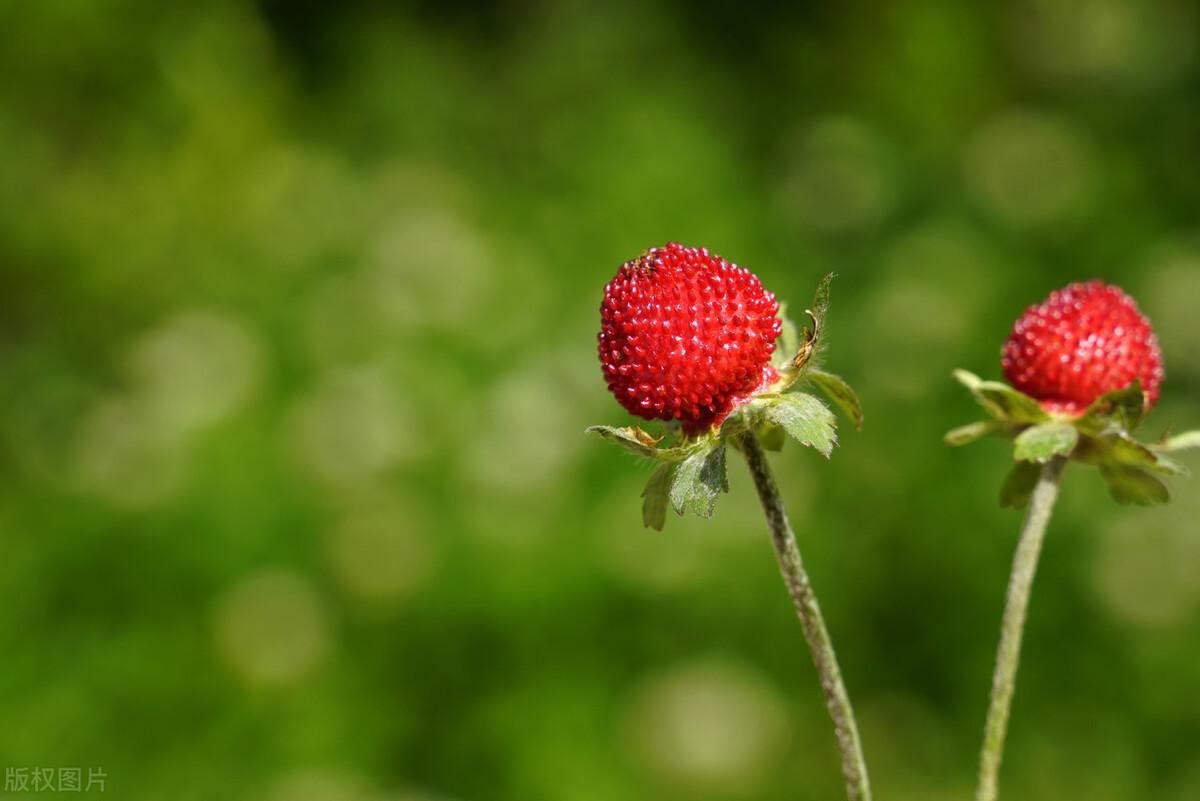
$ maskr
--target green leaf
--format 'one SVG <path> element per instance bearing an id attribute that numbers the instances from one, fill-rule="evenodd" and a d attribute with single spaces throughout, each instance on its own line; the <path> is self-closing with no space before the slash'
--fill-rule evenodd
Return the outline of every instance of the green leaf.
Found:
<path id="1" fill-rule="evenodd" d="M 964 385 L 969 390 L 974 392 L 975 388 L 982 384 L 983 380 L 978 376 L 964 369 L 955 369 L 952 374 L 954 378 Z"/>
<path id="2" fill-rule="evenodd" d="M 669 493 L 670 501 L 677 513 L 682 515 L 685 509 L 690 509 L 696 514 L 703 517 L 711 517 L 719 493 L 729 491 L 725 466 L 725 442 L 717 440 L 708 448 L 698 450 L 676 466 Z"/>
<path id="3" fill-rule="evenodd" d="M 822 332 L 829 305 L 829 290 L 834 274 L 829 272 L 819 283 L 814 296 L 812 307 L 806 310 L 813 328 L 805 327 L 800 338 L 799 346 L 787 365 L 787 371 L 795 375 L 806 368 L 820 349 Z"/>
<path id="4" fill-rule="evenodd" d="M 830 287 L 835 274 L 831 272 L 823 277 L 816 288 L 811 309 L 809 310 L 815 319 L 816 326 L 820 329 L 823 325 L 829 309 Z"/>
<path id="5" fill-rule="evenodd" d="M 1047 422 L 1028 428 L 1016 437 L 1014 445 L 1014 458 L 1020 461 L 1045 463 L 1055 456 L 1066 456 L 1073 450 L 1079 439 L 1079 434 L 1076 428 L 1068 423 L 1056 422 Z"/>
<path id="6" fill-rule="evenodd" d="M 971 423 L 952 430 L 944 436 L 944 443 L 949 446 L 956 447 L 972 443 L 983 437 L 1003 429 L 1003 424 L 995 420 L 985 420 Z"/>
<path id="7" fill-rule="evenodd" d="M 646 432 L 638 427 L 590 426 L 584 433 L 596 434 L 620 445 L 630 452 L 638 456 L 664 461 L 680 461 L 694 450 L 694 446 L 687 446 L 671 448 L 659 448 L 654 445 L 657 441 Z"/>
<path id="8" fill-rule="evenodd" d="M 647 483 L 642 493 L 643 503 L 642 513 L 644 526 L 650 528 L 661 531 L 664 525 L 673 473 L 677 466 L 672 463 L 663 463 L 657 467 Z"/>
<path id="9" fill-rule="evenodd" d="M 1169 502 L 1169 494 L 1165 485 L 1156 477 L 1139 468 L 1111 463 L 1102 463 L 1100 467 L 1100 471 L 1106 482 L 1111 496 L 1119 503 L 1145 506 L 1165 503 Z"/>
<path id="10" fill-rule="evenodd" d="M 756 433 L 764 449 L 777 452 L 781 451 L 786 440 L 786 433 L 782 427 L 770 421 L 764 421 L 756 427 Z"/>
<path id="11" fill-rule="evenodd" d="M 1151 468 L 1156 472 L 1167 475 L 1182 477 L 1190 477 L 1190 471 L 1186 466 L 1169 457 L 1164 454 L 1155 454 L 1156 458 L 1154 466 Z"/>
<path id="12" fill-rule="evenodd" d="M 1041 467 L 1031 462 L 1018 462 L 1009 473 L 1000 491 L 1000 503 L 1001 507 L 1018 509 L 1027 506 L 1041 474 Z"/>
<path id="13" fill-rule="evenodd" d="M 832 412 L 815 396 L 797 392 L 785 394 L 767 403 L 764 410 L 766 417 L 783 428 L 787 434 L 802 444 L 814 448 L 829 458 L 836 443 L 836 420 Z"/>
<path id="14" fill-rule="evenodd" d="M 1200 448 L 1200 430 L 1195 430 L 1171 436 L 1159 444 L 1151 446 L 1154 450 L 1165 452 L 1171 452 L 1188 449 L 1193 449 Z"/>
<path id="15" fill-rule="evenodd" d="M 1039 423 L 1050 419 L 1050 417 L 1036 400 L 1001 382 L 984 381 L 975 390 L 977 399 L 986 410 L 994 410 L 993 414 L 1000 419 L 1020 423 Z"/>
<path id="16" fill-rule="evenodd" d="M 1077 424 L 1087 433 L 1098 434 L 1107 430 L 1114 425 L 1126 431 L 1132 432 L 1143 419 L 1145 408 L 1145 396 L 1139 381 L 1134 381 L 1131 385 L 1123 389 L 1104 394 L 1090 405 Z"/>
<path id="17" fill-rule="evenodd" d="M 814 369 L 807 372 L 807 377 L 854 422 L 856 428 L 861 429 L 863 421 L 863 416 L 861 404 L 855 392 L 844 379 L 834 374 Z"/>
<path id="18" fill-rule="evenodd" d="M 1085 439 L 1077 453 L 1080 460 L 1099 465 L 1108 463 L 1146 469 L 1158 473 L 1176 476 L 1186 476 L 1191 473 L 1185 466 L 1164 454 L 1136 440 L 1121 428 L 1115 432 L 1101 437 L 1090 437 Z"/>
<path id="19" fill-rule="evenodd" d="M 1002 382 L 986 381 L 965 370 L 955 370 L 953 376 L 970 390 L 977 401 L 992 417 L 1003 421 L 1017 424 L 1038 423 L 1049 420 L 1049 416 L 1035 399 Z"/>

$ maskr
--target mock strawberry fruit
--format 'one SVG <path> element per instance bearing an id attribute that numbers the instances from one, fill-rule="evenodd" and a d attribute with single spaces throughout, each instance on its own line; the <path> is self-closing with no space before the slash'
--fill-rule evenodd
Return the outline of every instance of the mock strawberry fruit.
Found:
<path id="1" fill-rule="evenodd" d="M 1037 399 L 1047 411 L 1070 414 L 1079 414 L 1101 395 L 1127 387 L 1138 379 L 1144 391 L 1147 411 L 1157 400 L 1164 375 L 1160 346 L 1148 320 L 1140 313 L 1134 301 L 1119 288 L 1096 281 L 1072 284 L 1051 294 L 1043 303 L 1030 307 L 1016 323 L 1002 351 L 1002 365 L 1006 379 L 1019 390 Z"/>
<path id="2" fill-rule="evenodd" d="M 778 377 L 769 362 L 782 327 L 774 294 L 765 291 L 756 275 L 702 248 L 690 248 L 670 242 L 624 264 L 605 289 L 598 351 L 609 389 L 630 413 L 645 419 L 678 420 L 687 434 L 694 435 L 718 426 L 740 403 Z"/>

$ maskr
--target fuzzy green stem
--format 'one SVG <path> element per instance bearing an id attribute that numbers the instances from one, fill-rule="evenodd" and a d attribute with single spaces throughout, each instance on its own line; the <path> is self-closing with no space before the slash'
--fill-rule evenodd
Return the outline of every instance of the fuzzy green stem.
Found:
<path id="1" fill-rule="evenodd" d="M 1043 468 L 1031 498 L 1014 558 L 1003 617 L 981 757 L 976 801 L 995 801 L 998 793 L 998 776 L 1017 673 L 1023 632 L 1031 590 L 1045 533 L 1058 493 L 1060 480 L 1067 461 L 1062 457 L 1055 457 Z"/>
<path id="2" fill-rule="evenodd" d="M 755 434 L 747 431 L 739 439 L 739 445 L 748 462 L 769 526 L 781 573 L 794 605 L 813 657 L 841 756 L 843 774 L 849 801 L 870 801 L 871 795 L 867 771 L 853 710 L 845 688 L 834 650 L 818 602 L 803 564 L 793 531 L 765 454 Z"/>

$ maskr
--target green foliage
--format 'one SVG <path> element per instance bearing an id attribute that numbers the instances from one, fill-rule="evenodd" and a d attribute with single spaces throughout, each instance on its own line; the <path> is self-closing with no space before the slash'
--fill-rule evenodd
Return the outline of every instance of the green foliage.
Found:
<path id="1" fill-rule="evenodd" d="M 656 440 L 639 427 L 615 427 L 598 425 L 588 427 L 584 433 L 594 433 L 609 441 L 615 442 L 631 453 L 641 457 L 670 462 L 683 460 L 693 453 L 695 446 L 683 445 L 676 447 L 658 448 Z"/>
<path id="2" fill-rule="evenodd" d="M 718 496 L 729 489 L 726 473 L 725 457 L 726 447 L 722 440 L 712 440 L 679 463 L 674 469 L 668 494 L 672 506 L 679 515 L 690 509 L 696 515 L 707 518 L 712 516 Z"/>
<path id="3" fill-rule="evenodd" d="M 787 438 L 787 432 L 779 425 L 769 420 L 762 420 L 756 428 L 756 434 L 765 450 L 777 452 L 782 450 Z"/>
<path id="4" fill-rule="evenodd" d="M 1200 449 L 1200 431 L 1190 431 L 1176 435 L 1170 436 L 1160 443 L 1155 444 L 1150 447 L 1160 452 L 1172 452 L 1191 449 Z"/>
<path id="5" fill-rule="evenodd" d="M 836 420 L 832 412 L 816 397 L 804 393 L 794 392 L 783 395 L 776 401 L 767 406 L 764 413 L 770 421 L 780 426 L 789 436 L 805 446 L 814 448 L 828 459 L 837 443 L 836 430 Z"/>
<path id="6" fill-rule="evenodd" d="M 1005 427 L 999 421 L 991 420 L 978 421 L 953 429 L 944 436 L 945 445 L 956 447 L 972 443 L 991 434 L 1001 431 Z"/>
<path id="7" fill-rule="evenodd" d="M 676 468 L 672 463 L 663 463 L 657 467 L 643 490 L 643 523 L 645 527 L 661 531 L 665 523 L 667 506 Z"/>
<path id="8" fill-rule="evenodd" d="M 955 378 L 968 388 L 977 401 L 987 413 L 996 419 L 1007 423 L 1018 424 L 1040 423 L 1049 419 L 1049 415 L 1043 410 L 1036 400 L 1001 382 L 983 380 L 969 372 L 961 369 L 954 372 Z"/>
<path id="9" fill-rule="evenodd" d="M 807 372 L 806 377 L 811 381 L 852 420 L 856 428 L 862 429 L 863 415 L 861 404 L 855 392 L 844 379 L 834 374 L 814 369 Z"/>
<path id="10" fill-rule="evenodd" d="M 1145 396 L 1139 381 L 1134 381 L 1129 387 L 1102 395 L 1087 410 L 1078 424 L 1081 430 L 1092 435 L 1101 434 L 1113 429 L 1131 432 L 1137 428 L 1143 418 L 1145 411 Z"/>
<path id="11" fill-rule="evenodd" d="M 1014 458 L 1020 462 L 1042 465 L 1057 456 L 1068 457 L 1081 463 L 1099 467 L 1112 496 L 1121 503 L 1149 505 L 1168 502 L 1169 497 L 1165 486 L 1150 473 L 1181 477 L 1191 475 L 1187 467 L 1166 455 L 1168 451 L 1192 447 L 1200 441 L 1193 432 L 1152 444 L 1138 442 L 1131 434 L 1144 417 L 1144 394 L 1137 382 L 1124 389 L 1106 394 L 1097 400 L 1079 417 L 1050 417 L 1033 399 L 1000 382 L 988 382 L 964 370 L 953 373 L 993 418 L 956 428 L 944 435 L 944 442 L 951 446 L 966 445 L 990 434 L 1013 438 Z M 1001 506 L 1019 507 L 1026 504 L 1037 474 L 1018 465 L 1009 475 L 1001 491 Z"/>
<path id="12" fill-rule="evenodd" d="M 1071 424 L 1060 422 L 1048 422 L 1029 427 L 1016 436 L 1014 443 L 1014 456 L 1017 460 L 1044 463 L 1056 456 L 1068 456 L 1079 441 L 1079 431 Z"/>
<path id="13" fill-rule="evenodd" d="M 1100 465 L 1100 472 L 1106 482 L 1110 495 L 1120 504 L 1148 506 L 1167 503 L 1170 498 L 1167 488 L 1159 479 L 1142 469 L 1125 464 L 1105 463 Z"/>
<path id="14" fill-rule="evenodd" d="M 1000 506 L 1008 508 L 1024 508 L 1029 502 L 1042 470 L 1038 464 L 1028 461 L 1019 461 L 1011 469 L 1001 487 L 999 498 Z"/>

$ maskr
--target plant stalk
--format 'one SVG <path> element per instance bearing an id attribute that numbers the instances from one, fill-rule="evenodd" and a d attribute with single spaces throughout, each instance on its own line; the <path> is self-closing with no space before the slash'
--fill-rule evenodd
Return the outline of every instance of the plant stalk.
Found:
<path id="1" fill-rule="evenodd" d="M 754 432 L 749 431 L 740 436 L 739 443 L 747 461 L 768 522 L 782 577 L 793 602 L 811 652 L 834 729 L 842 763 L 842 771 L 849 801 L 870 801 L 871 797 L 868 775 L 854 713 L 844 685 L 834 649 L 816 597 L 802 561 L 795 537 L 766 456 Z"/>
<path id="2" fill-rule="evenodd" d="M 1058 494 L 1061 477 L 1067 462 L 1063 457 L 1056 457 L 1044 466 L 1032 495 L 1015 555 L 1007 592 L 1007 599 L 1003 617 L 980 763 L 976 801 L 995 801 L 998 793 L 998 776 L 1019 662 L 1021 644 L 1031 590 L 1047 526 Z"/>

